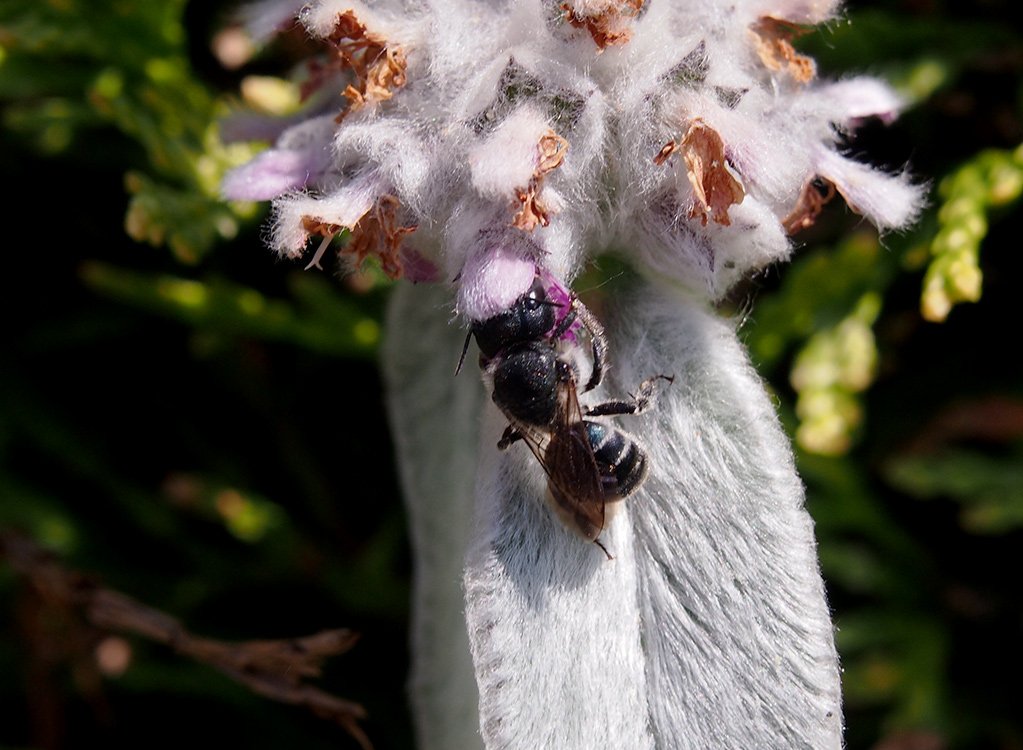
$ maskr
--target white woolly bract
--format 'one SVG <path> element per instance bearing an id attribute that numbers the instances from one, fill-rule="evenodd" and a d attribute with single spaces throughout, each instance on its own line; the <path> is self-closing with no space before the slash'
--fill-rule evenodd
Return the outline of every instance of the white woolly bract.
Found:
<path id="1" fill-rule="evenodd" d="M 256 0 L 250 4 L 242 7 L 238 12 L 238 17 L 242 24 L 254 41 L 259 42 L 264 42 L 277 33 L 295 24 L 296 17 L 306 0 Z"/>
<path id="2" fill-rule="evenodd" d="M 487 750 L 522 748 L 584 748 L 603 747 L 652 748 L 656 745 L 649 729 L 644 655 L 640 638 L 637 570 L 632 551 L 632 536 L 627 517 L 620 517 L 603 533 L 604 542 L 617 559 L 611 564 L 596 545 L 584 543 L 555 518 L 545 504 L 546 477 L 524 444 L 502 454 L 493 449 L 507 421 L 491 406 L 483 432 L 475 520 L 464 578 L 467 623 L 480 694 L 480 727 Z"/>
<path id="3" fill-rule="evenodd" d="M 645 486 L 626 501 L 601 539 L 615 559 L 568 531 L 545 502 L 546 479 L 529 450 L 520 443 L 502 454 L 492 449 L 506 422 L 491 406 L 482 435 L 475 519 L 465 575 L 466 615 L 480 695 L 481 727 L 486 748 L 633 748 L 840 748 L 842 727 L 839 676 L 830 620 L 816 559 L 813 531 L 787 442 L 758 376 L 752 369 L 732 327 L 694 301 L 646 282 L 615 296 L 605 318 L 617 364 L 609 391 L 623 394 L 652 373 L 673 374 L 649 414 L 621 418 L 621 427 L 641 437 L 652 468 Z"/>
<path id="4" fill-rule="evenodd" d="M 370 33 L 386 37 L 389 31 L 392 35 L 396 29 L 391 25 L 394 20 L 392 16 L 396 8 L 390 3 L 361 2 L 360 0 L 320 0 L 317 2 L 305 3 L 298 15 L 299 20 L 313 37 L 327 38 L 334 32 L 338 16 L 350 12 L 354 13 L 361 23 L 365 25 Z"/>
<path id="5" fill-rule="evenodd" d="M 812 92 L 816 104 L 820 107 L 830 107 L 829 120 L 844 125 L 855 125 L 858 120 L 870 117 L 877 117 L 886 122 L 891 122 L 905 105 L 902 99 L 890 86 L 879 80 L 865 77 L 854 77 L 816 87 Z"/>
<path id="6" fill-rule="evenodd" d="M 733 326 L 677 292 L 643 282 L 616 297 L 605 318 L 617 364 L 609 388 L 620 394 L 655 372 L 675 375 L 675 383 L 662 391 L 655 408 L 623 425 L 641 436 L 653 468 L 646 484 L 626 505 L 633 527 L 651 726 L 661 748 L 801 748 L 823 750 L 840 749 L 842 724 L 839 674 L 831 623 L 818 567 L 812 523 L 803 506 L 803 489 L 795 470 L 790 448 L 764 388 L 736 337 Z"/>
<path id="7" fill-rule="evenodd" d="M 882 230 L 894 229 L 904 225 L 908 218 L 915 219 L 924 204 L 918 186 L 912 184 L 907 174 L 891 175 L 879 172 L 862 163 L 844 157 L 832 151 L 818 150 L 815 161 L 817 174 L 832 182 L 852 209 L 867 218 Z"/>
<path id="8" fill-rule="evenodd" d="M 628 28 L 627 42 L 601 49 L 586 28 L 570 26 L 558 4 L 539 0 L 482 4 L 460 0 L 423 4 L 322 0 L 306 5 L 299 17 L 312 37 L 330 38 L 341 14 L 352 12 L 373 42 L 402 55 L 405 80 L 380 101 L 349 109 L 344 97 L 318 97 L 319 107 L 334 100 L 341 121 L 334 124 L 333 148 L 318 151 L 283 134 L 276 151 L 298 150 L 301 155 L 255 162 L 243 176 L 224 183 L 228 197 L 252 197 L 269 191 L 303 189 L 312 200 L 336 195 L 335 175 L 376 173 L 400 204 L 402 225 L 416 226 L 415 249 L 454 276 L 475 250 L 471 239 L 451 245 L 452 222 L 470 223 L 456 232 L 471 238 L 511 227 L 518 207 L 514 190 L 527 188 L 535 163 L 535 138 L 548 128 L 569 143 L 563 162 L 544 175 L 531 194 L 549 222 L 528 232 L 545 257 L 544 265 L 566 280 L 576 275 L 587 258 L 612 250 L 710 300 L 720 298 L 737 281 L 789 253 L 781 221 L 795 209 L 804 185 L 817 176 L 821 152 L 835 154 L 837 131 L 850 129 L 869 114 L 890 119 L 900 104 L 889 88 L 864 77 L 835 83 L 799 82 L 784 65 L 773 70 L 764 60 L 754 28 L 762 22 L 817 23 L 834 16 L 837 3 L 824 0 L 752 0 L 712 3 L 648 2 L 638 14 L 627 1 L 574 3 L 578 18 L 613 17 Z M 694 122 L 701 122 L 721 136 L 727 168 L 743 186 L 744 198 L 719 215 L 705 212 L 698 203 L 685 160 L 677 153 L 660 164 L 653 161 L 665 144 L 682 139 Z M 886 198 L 871 202 L 852 187 L 843 194 L 882 228 L 898 227 L 912 219 L 920 190 L 904 178 L 874 171 L 865 165 L 855 168 L 857 185 L 868 184 Z M 297 212 L 279 209 L 274 247 L 293 255 L 302 232 Z M 276 16 L 277 6 L 260 4 L 268 19 Z M 886 211 L 872 210 L 875 201 L 887 204 Z M 310 165 L 313 154 L 327 163 Z"/>
<path id="9" fill-rule="evenodd" d="M 836 14 L 841 3 L 837 0 L 753 0 L 747 4 L 751 14 L 757 17 L 767 16 L 779 19 L 783 19 L 796 24 L 818 24 L 828 20 Z"/>
<path id="10" fill-rule="evenodd" d="M 373 206 L 378 196 L 385 192 L 386 181 L 378 174 L 374 173 L 356 178 L 324 196 L 301 193 L 287 195 L 274 203 L 275 218 L 273 232 L 273 244 L 281 253 L 294 257 L 300 256 L 306 246 L 309 237 L 308 222 L 351 229 Z"/>
<path id="11" fill-rule="evenodd" d="M 527 187 L 538 165 L 538 143 L 541 137 L 550 127 L 542 112 L 531 106 L 522 106 L 501 122 L 485 140 L 473 146 L 468 155 L 472 184 L 482 197 L 493 199 L 498 202 L 512 202 L 515 188 Z"/>
<path id="12" fill-rule="evenodd" d="M 410 694 L 420 750 L 477 750 L 481 748 L 477 691 L 465 623 L 461 579 L 473 512 L 475 475 L 477 469 L 478 421 L 484 395 L 479 380 L 466 373 L 456 379 L 452 374 L 465 334 L 450 323 L 450 297 L 443 286 L 402 284 L 390 297 L 381 367 L 388 393 L 387 403 L 409 521 L 413 562 L 413 572 Z"/>

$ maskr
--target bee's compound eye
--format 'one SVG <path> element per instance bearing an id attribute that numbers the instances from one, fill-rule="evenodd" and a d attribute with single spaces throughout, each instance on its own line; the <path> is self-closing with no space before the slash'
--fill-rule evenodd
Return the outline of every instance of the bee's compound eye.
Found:
<path id="1" fill-rule="evenodd" d="M 531 288 L 522 298 L 522 305 L 526 311 L 533 311 L 540 307 L 546 301 L 547 297 L 545 289 L 538 278 Z"/>

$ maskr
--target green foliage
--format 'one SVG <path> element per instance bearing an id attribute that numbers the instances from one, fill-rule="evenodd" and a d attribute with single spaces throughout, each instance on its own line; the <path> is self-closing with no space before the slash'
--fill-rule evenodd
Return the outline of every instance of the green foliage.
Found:
<path id="1" fill-rule="evenodd" d="M 921 313 L 929 320 L 941 322 L 946 318 L 954 304 L 965 301 L 974 302 L 980 299 L 982 274 L 979 265 L 979 254 L 981 243 L 988 230 L 988 213 L 994 208 L 1002 208 L 1018 201 L 1023 194 L 1023 144 L 1013 150 L 985 150 L 943 180 L 938 191 L 943 200 L 937 215 L 939 227 L 930 244 L 932 259 L 925 274 Z"/>
<path id="2" fill-rule="evenodd" d="M 993 2 L 988 5 L 986 18 L 981 9 L 956 8 L 954 3 L 946 3 L 930 12 L 914 12 L 906 5 L 895 3 L 862 3 L 854 6 L 846 19 L 823 26 L 801 44 L 824 69 L 836 72 L 859 71 L 868 68 L 894 83 L 912 104 L 922 103 L 938 91 L 955 87 L 964 74 L 992 51 L 1009 52 L 1019 43 L 1019 30 L 1002 22 L 1007 7 Z"/>
<path id="3" fill-rule="evenodd" d="M 156 276 L 120 269 L 100 263 L 83 265 L 82 276 L 86 284 L 98 292 L 141 309 L 178 320 L 199 331 L 214 331 L 222 335 L 289 342 L 314 352 L 335 356 L 366 357 L 374 353 L 380 337 L 380 326 L 377 320 L 349 298 L 338 294 L 331 284 L 314 275 L 292 276 L 290 293 L 293 301 L 269 300 L 260 291 L 216 278 L 202 281 L 167 275 Z"/>
<path id="4" fill-rule="evenodd" d="M 147 168 L 158 176 L 155 180 L 139 174 L 129 175 L 128 186 L 133 198 L 125 225 L 133 239 L 170 247 L 182 262 L 194 263 L 217 242 L 237 235 L 240 213 L 219 200 L 218 185 L 227 168 L 244 162 L 252 153 L 248 147 L 223 147 L 217 139 L 216 114 L 224 114 L 208 87 L 194 75 L 186 55 L 187 33 L 183 25 L 184 0 L 153 3 L 129 2 L 94 3 L 83 0 L 8 0 L 0 10 L 0 43 L 4 48 L 0 72 L 0 99 L 10 100 L 3 124 L 30 139 L 38 149 L 53 156 L 87 149 L 90 129 L 112 125 L 145 151 Z"/>
<path id="5" fill-rule="evenodd" d="M 796 439 L 803 448 L 827 455 L 847 453 L 861 420 L 862 408 L 857 395 L 870 387 L 876 368 L 877 354 L 872 327 L 881 312 L 882 293 L 892 281 L 898 269 L 891 253 L 884 253 L 874 233 L 859 232 L 842 239 L 834 249 L 819 249 L 800 258 L 785 276 L 779 291 L 759 303 L 746 337 L 753 358 L 764 371 L 774 367 L 792 345 L 801 345 L 790 374 L 790 383 L 798 394 Z"/>
<path id="6" fill-rule="evenodd" d="M 221 145 L 217 125 L 240 86 L 196 53 L 202 3 L 113 1 L 13 1 L 0 4 L 0 161 L 17 196 L 7 215 L 47 243 L 11 245 L 2 280 L 6 319 L 14 322 L 0 373 L 0 527 L 19 529 L 59 554 L 64 562 L 171 614 L 199 633 L 230 639 L 293 637 L 348 624 L 368 634 L 359 648 L 329 667 L 322 688 L 366 704 L 378 748 L 409 746 L 403 683 L 408 582 L 405 538 L 373 356 L 380 337 L 381 292 L 345 293 L 332 278 L 293 271 L 269 258 L 256 235 L 260 220 L 252 206 L 224 205 L 217 188 L 226 169 L 249 158 L 254 148 Z M 342 730 L 298 710 L 272 704 L 210 670 L 134 638 L 128 671 L 99 675 L 86 632 L 48 609 L 0 562 L 0 611 L 18 616 L 0 619 L 0 746 L 51 746 L 60 734 L 73 743 L 179 747 L 185 743 L 336 748 L 355 745 Z M 64 622 L 60 636 L 43 622 Z"/>
<path id="7" fill-rule="evenodd" d="M 0 7 L 0 161 L 17 198 L 6 214 L 38 240 L 9 243 L 1 295 L 11 329 L 0 374 L 0 526 L 20 528 L 78 569 L 96 571 L 107 583 L 177 616 L 197 632 L 236 639 L 298 635 L 341 625 L 363 630 L 364 640 L 327 672 L 325 687 L 368 705 L 370 734 L 380 749 L 410 746 L 404 691 L 408 579 L 406 543 L 374 357 L 385 288 L 373 274 L 344 282 L 276 263 L 260 245 L 255 207 L 222 204 L 216 190 L 222 174 L 252 151 L 219 143 L 217 121 L 243 83 L 205 52 L 205 33 L 217 27 L 227 4 L 128 0 L 6 0 Z M 977 5 L 850 2 L 850 23 L 839 21 L 800 42 L 830 75 L 867 69 L 893 80 L 912 106 L 891 130 L 869 125 L 849 147 L 913 170 L 938 189 L 926 214 L 911 233 L 878 238 L 833 204 L 804 237 L 792 263 L 762 280 L 743 335 L 796 438 L 844 664 L 849 748 L 909 746 L 915 736 L 942 748 L 1023 746 L 1017 686 L 1020 671 L 1018 575 L 1023 528 L 1023 375 L 1014 353 L 1018 306 L 1023 72 L 1020 31 L 1003 22 L 1014 8 L 1009 0 Z M 174 747 L 197 740 L 250 747 L 344 747 L 348 740 L 336 728 L 259 698 L 164 650 L 135 640 L 128 671 L 89 683 L 77 666 L 91 659 L 91 644 L 77 645 L 58 664 L 45 661 L 50 642 L 32 628 L 30 593 L 0 566 L 0 628 L 0 746 L 40 746 L 47 724 L 65 732 L 65 745 L 96 743 Z"/>
<path id="8" fill-rule="evenodd" d="M 933 455 L 908 456 L 895 462 L 887 470 L 887 477 L 892 485 L 913 496 L 921 498 L 949 498 L 961 506 L 960 523 L 965 530 L 975 534 L 1002 534 L 1023 528 L 1023 446 L 1015 444 L 1007 456 L 992 456 L 979 451 L 963 449 L 946 451 Z"/>

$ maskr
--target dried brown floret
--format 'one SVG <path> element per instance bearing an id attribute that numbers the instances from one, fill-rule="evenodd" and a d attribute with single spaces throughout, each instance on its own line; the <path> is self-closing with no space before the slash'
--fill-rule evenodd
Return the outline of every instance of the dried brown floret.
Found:
<path id="1" fill-rule="evenodd" d="M 690 214 L 690 218 L 700 217 L 704 226 L 709 216 L 716 223 L 727 226 L 732 223 L 728 215 L 728 207 L 742 202 L 745 195 L 744 187 L 727 162 L 723 141 L 718 133 L 701 119 L 697 118 L 691 122 L 685 135 L 680 142 L 672 141 L 665 145 L 654 158 L 655 164 L 663 164 L 676 151 L 681 151 L 696 200 Z"/>
<path id="2" fill-rule="evenodd" d="M 400 226 L 398 219 L 400 204 L 395 195 L 385 194 L 379 197 L 374 206 L 350 227 L 329 223 L 312 216 L 303 217 L 303 227 L 308 234 L 324 237 L 324 241 L 308 267 L 318 266 L 318 262 L 330 240 L 344 229 L 350 229 L 350 241 L 340 250 L 341 255 L 352 256 L 358 267 L 368 256 L 377 256 L 383 270 L 392 280 L 402 277 L 401 245 L 404 237 L 418 229 L 415 225 Z"/>
<path id="3" fill-rule="evenodd" d="M 545 176 L 562 164 L 569 145 L 567 140 L 560 136 L 552 130 L 548 130 L 540 138 L 537 145 L 538 155 L 538 164 L 526 188 L 516 188 L 515 193 L 519 207 L 513 218 L 512 226 L 531 233 L 537 226 L 548 226 L 550 222 L 550 211 L 538 197 Z"/>
<path id="4" fill-rule="evenodd" d="M 533 176 L 542 177 L 560 166 L 564 160 L 569 144 L 567 140 L 552 130 L 547 130 L 540 138 L 538 142 L 538 150 L 539 154 L 538 167 Z"/>
<path id="5" fill-rule="evenodd" d="M 385 273 L 393 279 L 399 278 L 402 274 L 400 251 L 403 238 L 417 229 L 416 225 L 400 226 L 398 220 L 399 201 L 394 195 L 386 194 L 379 197 L 374 208 L 360 219 L 352 230 L 350 242 L 343 248 L 342 253 L 353 255 L 359 265 L 369 255 L 377 256 Z"/>
<path id="6" fill-rule="evenodd" d="M 807 56 L 797 53 L 790 40 L 809 32 L 806 28 L 790 22 L 764 15 L 755 23 L 750 28 L 758 55 L 763 63 L 769 70 L 785 72 L 800 83 L 806 83 L 813 79 L 816 73 L 815 61 Z"/>
<path id="7" fill-rule="evenodd" d="M 356 84 L 347 86 L 343 93 L 349 102 L 348 108 L 338 115 L 338 122 L 349 112 L 358 110 L 368 104 L 388 100 L 406 81 L 407 62 L 403 51 L 399 48 L 389 44 L 385 38 L 369 31 L 353 12 L 349 10 L 338 15 L 334 29 L 327 39 L 332 48 L 332 54 L 326 63 L 309 63 L 310 78 L 302 89 L 303 98 L 322 86 L 333 73 L 350 70 L 356 78 Z"/>
<path id="8" fill-rule="evenodd" d="M 549 212 L 537 196 L 537 188 L 532 181 L 527 188 L 516 188 L 516 199 L 521 206 L 513 218 L 512 226 L 527 232 L 531 232 L 538 226 L 547 227 L 550 222 Z"/>
<path id="9" fill-rule="evenodd" d="M 311 236 L 329 237 L 333 238 L 343 230 L 348 228 L 341 225 L 325 222 L 318 218 L 311 216 L 304 216 L 302 219 L 302 225 L 305 232 Z"/>
<path id="10" fill-rule="evenodd" d="M 630 21 L 640 12 L 645 0 L 617 0 L 608 4 L 606 8 L 595 14 L 581 14 L 568 2 L 562 3 L 561 8 L 564 13 L 565 21 L 575 28 L 583 28 L 590 34 L 601 52 L 608 46 L 626 44 L 631 36 Z"/>
<path id="11" fill-rule="evenodd" d="M 382 101 L 392 98 L 394 90 L 403 86 L 406 81 L 406 70 L 407 64 L 403 53 L 398 49 L 385 49 L 383 55 L 367 69 L 361 89 L 349 85 L 343 93 L 350 102 L 349 111 L 357 110 L 367 103 Z"/>
<path id="12" fill-rule="evenodd" d="M 675 141 L 671 140 L 663 146 L 653 160 L 655 165 L 659 166 L 665 163 L 678 147 L 679 144 Z"/>
<path id="13" fill-rule="evenodd" d="M 791 235 L 808 228 L 813 225 L 824 207 L 836 194 L 835 184 L 818 176 L 805 182 L 797 203 L 792 212 L 781 221 L 787 233 Z"/>

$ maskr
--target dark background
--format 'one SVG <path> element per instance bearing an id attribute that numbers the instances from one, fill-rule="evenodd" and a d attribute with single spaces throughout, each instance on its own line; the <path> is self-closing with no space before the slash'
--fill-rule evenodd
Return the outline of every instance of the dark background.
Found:
<path id="1" fill-rule="evenodd" d="M 289 637 L 345 625 L 363 633 L 354 650 L 329 662 L 320 687 L 366 705 L 366 729 L 379 749 L 412 747 L 406 696 L 409 555 L 375 356 L 376 331 L 389 284 L 373 271 L 343 280 L 276 260 L 261 244 L 261 216 L 218 203 L 215 176 L 245 156 L 211 144 L 209 130 L 248 75 L 283 75 L 296 60 L 297 39 L 280 42 L 239 69 L 227 70 L 212 51 L 232 4 L 211 2 L 10 2 L 0 5 L 0 162 L 7 189 L 0 300 L 4 330 L 0 372 L 0 527 L 19 530 L 55 552 L 65 565 L 178 617 L 195 633 L 231 640 Z M 1020 193 L 991 188 L 1023 173 L 1023 97 L 1023 33 L 1008 20 L 1014 1 L 962 2 L 849 2 L 848 17 L 799 40 L 827 77 L 858 70 L 881 75 L 918 93 L 897 125 L 868 124 L 847 147 L 895 170 L 907 164 L 933 187 L 929 210 L 916 229 L 881 242 L 837 200 L 805 236 L 793 262 L 754 279 L 732 302 L 747 318 L 741 331 L 794 436 L 802 423 L 790 374 L 848 321 L 859 321 L 878 362 L 868 385 L 830 389 L 861 416 L 849 422 L 848 445 L 822 453 L 797 445 L 843 657 L 849 749 L 1023 748 L 1021 551 L 1023 544 L 1023 374 L 1019 363 Z M 0 561 L 0 747 L 178 747 L 195 742 L 251 747 L 356 747 L 344 731 L 303 711 L 263 700 L 209 668 L 131 636 L 128 668 L 117 674 L 97 668 L 95 635 L 70 613 L 48 608 Z M 954 308 L 943 324 L 920 316 L 920 290 L 939 229 L 953 174 L 976 177 L 972 209 L 989 227 L 980 245 L 983 298 Z M 876 316 L 855 317 L 865 295 L 880 305 Z"/>

